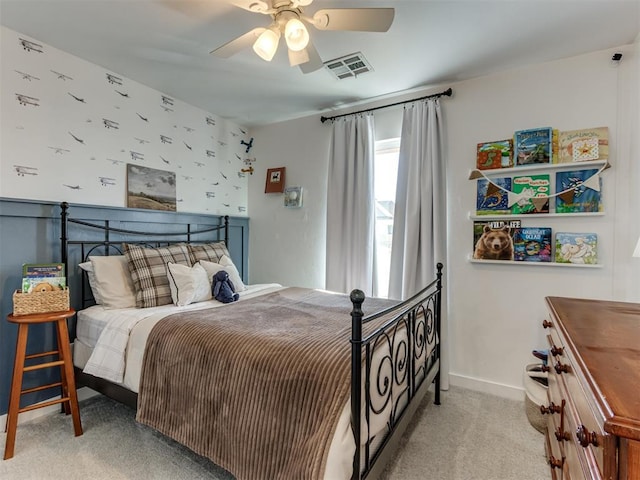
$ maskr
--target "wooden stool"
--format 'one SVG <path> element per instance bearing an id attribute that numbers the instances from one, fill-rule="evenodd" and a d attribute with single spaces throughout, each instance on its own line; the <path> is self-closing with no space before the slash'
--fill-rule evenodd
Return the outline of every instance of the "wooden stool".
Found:
<path id="1" fill-rule="evenodd" d="M 56 404 L 62 403 L 66 414 L 71 413 L 76 437 L 83 434 L 79 411 L 67 325 L 66 320 L 75 315 L 75 310 L 71 309 L 66 311 L 15 316 L 11 314 L 7 318 L 9 322 L 15 323 L 19 325 L 18 333 L 6 428 L 7 435 L 4 456 L 5 460 L 13 457 L 14 451 L 18 414 L 28 411 Z M 26 351 L 29 325 L 56 321 L 57 341 L 58 349 L 48 352 L 26 355 Z M 61 381 L 54 383 L 22 390 L 23 373 L 35 370 L 60 366 Z M 61 386 L 61 398 L 20 408 L 20 399 L 21 395 L 51 388 Z M 33 365 L 25 366 L 25 360 L 44 357 L 58 354 L 58 360 L 51 361 Z"/>

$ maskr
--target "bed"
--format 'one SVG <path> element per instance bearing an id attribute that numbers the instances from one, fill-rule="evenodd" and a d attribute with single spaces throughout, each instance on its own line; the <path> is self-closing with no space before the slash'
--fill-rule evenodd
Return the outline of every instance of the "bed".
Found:
<path id="1" fill-rule="evenodd" d="M 433 385 L 435 403 L 440 404 L 440 313 L 443 266 L 439 263 L 432 282 L 405 303 L 366 297 L 357 289 L 349 295 L 272 284 L 244 285 L 242 265 L 239 270 L 230 257 L 237 245 L 229 243 L 229 218 L 211 216 L 210 225 L 171 224 L 168 232 L 148 231 L 146 223 L 117 229 L 110 221 L 95 222 L 71 217 L 67 203 L 61 206 L 61 254 L 69 276 L 70 287 L 80 292 L 74 342 L 74 362 L 78 382 L 137 409 L 137 420 L 170 437 L 231 472 L 238 479 L 284 478 L 337 479 L 377 478 L 393 454 L 399 438 L 428 389 Z M 202 271 L 208 280 L 221 267 L 230 273 L 241 299 L 227 305 L 207 297 Z M 124 278 L 106 274 L 115 264 L 124 277 L 135 304 L 116 285 Z M 153 268 L 160 277 L 163 270 L 169 286 L 156 287 L 145 275 Z M 137 255 L 141 256 L 145 268 L 136 270 Z M 157 289 L 149 296 L 146 288 Z"/>

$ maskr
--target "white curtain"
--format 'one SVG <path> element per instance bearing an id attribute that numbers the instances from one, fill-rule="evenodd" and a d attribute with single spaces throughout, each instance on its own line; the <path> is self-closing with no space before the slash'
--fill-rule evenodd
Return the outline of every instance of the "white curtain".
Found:
<path id="1" fill-rule="evenodd" d="M 328 177 L 327 223 L 326 274 L 326 289 L 346 293 L 356 288 L 361 289 L 367 296 L 375 295 L 375 216 L 374 193 L 374 167 L 375 145 L 374 120 L 372 115 L 356 115 L 337 119 L 333 122 L 333 128 Z"/>
<path id="2" fill-rule="evenodd" d="M 417 102 L 406 106 L 404 111 L 401 137 L 392 242 L 389 298 L 405 299 L 410 297 L 434 279 L 437 262 L 446 263 L 446 192 L 442 116 L 439 98 Z"/>

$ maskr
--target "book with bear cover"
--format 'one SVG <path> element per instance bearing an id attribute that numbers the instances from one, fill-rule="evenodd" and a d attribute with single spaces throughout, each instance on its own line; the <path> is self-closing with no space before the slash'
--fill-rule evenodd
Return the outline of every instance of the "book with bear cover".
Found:
<path id="1" fill-rule="evenodd" d="M 559 148 L 558 163 L 568 163 L 585 161 L 604 160 L 608 160 L 609 148 L 609 143 L 608 138 L 609 134 L 608 127 L 597 127 L 593 128 L 559 132 Z"/>
<path id="2" fill-rule="evenodd" d="M 66 287 L 65 265 L 62 263 L 50 263 L 46 264 L 23 264 L 22 271 L 22 293 L 29 293 L 33 291 L 38 291 L 58 289 L 62 289 Z"/>
<path id="3" fill-rule="evenodd" d="M 523 227 L 515 230 L 513 238 L 514 246 L 514 261 L 540 262 L 552 262 L 552 230 L 548 227 Z"/>
<path id="4" fill-rule="evenodd" d="M 598 178 L 600 190 L 595 190 L 585 185 L 584 182 L 590 179 L 600 171 L 597 169 L 586 169 L 572 171 L 556 172 L 556 193 L 560 194 L 556 196 L 555 203 L 555 213 L 562 213 L 589 212 L 600 212 L 604 210 L 601 201 L 602 179 Z M 559 193 L 570 190 L 564 194 Z"/>
<path id="5" fill-rule="evenodd" d="M 487 179 L 478 179 L 477 184 L 477 194 L 476 213 L 479 215 L 484 215 L 507 214 L 512 213 L 508 204 L 508 191 L 511 191 L 511 177 L 505 177 L 503 178 L 493 178 L 490 183 Z"/>
<path id="6" fill-rule="evenodd" d="M 515 194 L 527 194 L 511 206 L 511 212 L 516 215 L 535 213 L 549 213 L 550 178 L 549 174 L 542 174 L 538 175 L 517 176 L 512 179 L 513 188 L 512 191 Z M 541 199 L 537 201 L 530 200 L 537 197 Z"/>
<path id="7" fill-rule="evenodd" d="M 560 263 L 587 264 L 597 264 L 597 234 L 593 233 L 574 233 L 558 232 L 555 236 L 555 262 Z"/>
<path id="8" fill-rule="evenodd" d="M 515 231 L 522 226 L 520 220 L 513 220 L 509 221 L 474 221 L 473 250 L 473 259 L 482 260 L 514 260 L 513 237 Z"/>
<path id="9" fill-rule="evenodd" d="M 514 134 L 515 166 L 546 163 L 550 163 L 552 158 L 552 145 L 553 133 L 552 128 L 548 127 L 539 128 L 516 131 Z"/>

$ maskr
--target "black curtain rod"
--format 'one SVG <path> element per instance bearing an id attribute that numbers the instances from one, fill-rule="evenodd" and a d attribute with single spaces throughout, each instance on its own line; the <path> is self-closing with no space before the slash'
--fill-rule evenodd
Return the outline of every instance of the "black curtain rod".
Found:
<path id="1" fill-rule="evenodd" d="M 452 96 L 452 90 L 453 89 L 449 88 L 442 92 L 410 100 L 398 102 L 392 104 L 375 107 L 359 111 L 338 115 L 330 117 L 321 116 L 321 122 L 323 123 L 326 121 L 350 115 L 354 115 L 381 109 L 413 102 L 443 96 Z"/>

